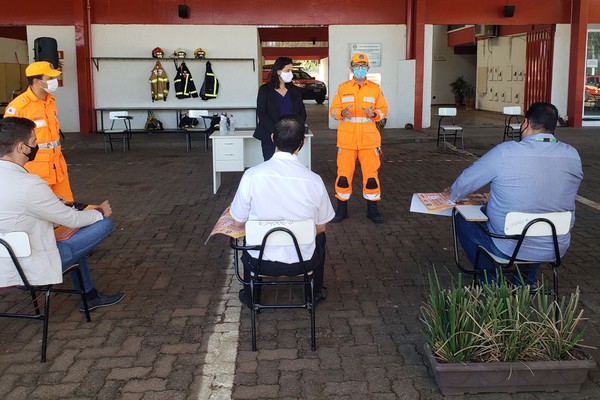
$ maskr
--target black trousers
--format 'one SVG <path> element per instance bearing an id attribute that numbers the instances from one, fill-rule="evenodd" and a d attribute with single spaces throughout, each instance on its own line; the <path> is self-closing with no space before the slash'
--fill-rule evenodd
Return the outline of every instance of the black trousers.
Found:
<path id="1" fill-rule="evenodd" d="M 265 140 L 261 140 L 261 145 L 263 156 L 264 161 L 268 161 L 273 156 L 276 147 L 274 143 L 271 139 L 270 136 L 269 138 Z"/>
<path id="2" fill-rule="evenodd" d="M 316 236 L 315 245 L 315 250 L 311 259 L 305 261 L 305 264 L 307 272 L 313 271 L 313 277 L 315 284 L 314 288 L 316 294 L 320 291 L 323 285 L 324 275 L 324 269 L 326 246 L 326 240 L 325 231 Z M 290 264 L 264 260 L 261 264 L 259 273 L 271 276 L 295 276 L 303 273 L 302 264 L 299 262 Z M 258 264 L 258 259 L 252 257 L 244 250 L 241 260 L 244 266 L 244 280 L 249 281 L 251 276 L 251 272 L 256 273 L 256 268 Z M 249 285 L 244 285 L 245 293 L 249 301 L 250 298 L 250 289 Z"/>

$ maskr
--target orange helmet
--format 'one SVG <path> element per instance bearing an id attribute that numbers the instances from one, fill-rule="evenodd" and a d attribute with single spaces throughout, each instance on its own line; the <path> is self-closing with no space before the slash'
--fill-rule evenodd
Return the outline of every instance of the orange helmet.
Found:
<path id="1" fill-rule="evenodd" d="M 155 58 L 163 58 L 164 54 L 163 50 L 159 47 L 157 47 L 152 50 L 152 57 Z"/>

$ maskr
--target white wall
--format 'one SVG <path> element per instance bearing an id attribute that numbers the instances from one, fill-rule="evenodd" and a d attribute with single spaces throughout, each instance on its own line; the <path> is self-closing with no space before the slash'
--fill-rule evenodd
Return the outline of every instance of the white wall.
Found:
<path id="1" fill-rule="evenodd" d="M 424 99 L 431 98 L 431 103 L 435 105 L 451 104 L 455 103 L 454 95 L 451 93 L 449 84 L 455 80 L 458 76 L 463 76 L 465 80 L 473 85 L 476 85 L 477 54 L 454 54 L 454 47 L 448 47 L 448 34 L 446 25 L 434 25 L 432 33 L 432 52 L 425 51 L 425 55 L 431 55 L 432 63 L 431 92 L 431 97 L 424 96 Z"/>
<path id="2" fill-rule="evenodd" d="M 552 75 L 551 101 L 557 108 L 560 115 L 566 117 L 567 113 L 568 93 L 568 82 L 570 51 L 570 35 L 571 29 L 569 24 L 557 24 L 556 27 L 554 42 Z"/>
<path id="3" fill-rule="evenodd" d="M 351 50 L 350 43 L 381 43 L 382 54 L 380 67 L 371 67 L 369 73 L 381 73 L 382 89 L 389 106 L 388 118 L 386 127 L 393 128 L 405 127 L 399 120 L 400 109 L 410 107 L 410 100 L 414 101 L 414 92 L 398 94 L 398 79 L 407 79 L 398 75 L 398 60 L 406 60 L 406 27 L 402 25 L 330 25 L 329 30 L 329 98 L 332 99 L 340 83 L 348 80 Z M 338 122 L 329 117 L 329 128 L 336 129 Z"/>
<path id="4" fill-rule="evenodd" d="M 423 107 L 421 111 L 422 115 L 422 128 L 429 128 L 431 125 L 431 110 L 433 81 L 432 76 L 436 74 L 433 73 L 433 56 L 434 34 L 434 30 L 433 25 L 426 24 L 424 28 L 424 49 L 423 72 Z"/>
<path id="5" fill-rule="evenodd" d="M 148 79 L 155 60 L 132 61 L 122 60 L 114 61 L 100 59 L 98 72 L 94 67 L 95 108 L 122 107 L 157 107 L 167 108 L 171 107 L 196 109 L 217 108 L 221 111 L 226 111 L 228 106 L 239 106 L 256 107 L 256 99 L 260 75 L 258 30 L 253 26 L 128 25 L 92 25 L 92 47 L 93 57 L 151 57 L 151 50 L 157 46 L 163 48 L 166 58 L 177 48 L 183 48 L 187 53 L 187 57 L 193 57 L 194 50 L 200 46 L 204 49 L 208 58 L 250 58 L 255 60 L 254 71 L 252 61 L 211 61 L 212 68 L 220 84 L 218 98 L 205 101 L 198 98 L 176 99 L 173 82 L 176 72 L 173 61 L 168 58 L 160 60 L 171 82 L 171 90 L 166 101 L 152 102 Z M 204 79 L 206 61 L 200 60 L 189 60 L 185 62 L 193 77 L 197 89 L 199 92 Z M 232 111 L 235 115 L 237 128 L 254 127 L 256 123 L 254 110 L 247 111 Z M 162 121 L 165 127 L 174 128 L 176 124 L 174 112 L 157 112 L 156 116 Z M 146 112 L 142 110 L 134 114 L 133 128 L 142 128 L 146 120 Z"/>
<path id="6" fill-rule="evenodd" d="M 476 106 L 478 109 L 498 112 L 502 112 L 504 106 L 519 106 L 523 107 L 524 85 L 526 54 L 526 34 L 486 39 L 477 42 L 477 63 L 478 69 L 477 102 Z M 484 72 L 483 67 L 486 67 L 484 77 L 480 78 L 479 74 Z M 481 86 L 482 78 L 486 87 Z"/>
<path id="7" fill-rule="evenodd" d="M 329 58 L 327 57 L 322 59 L 321 59 L 319 63 L 319 68 L 318 72 L 315 77 L 316 79 L 321 81 L 325 83 L 327 90 L 327 94 L 329 97 L 331 89 L 331 88 L 329 84 Z"/>
<path id="8" fill-rule="evenodd" d="M 80 128 L 79 119 L 79 111 L 75 37 L 75 31 L 74 26 L 27 26 L 27 47 L 29 50 L 29 59 L 32 63 L 34 60 L 33 47 L 34 49 L 34 40 L 39 37 L 51 37 L 57 39 L 58 50 L 64 52 L 63 67 L 63 87 L 58 88 L 55 94 L 62 132 L 79 132 Z"/>
<path id="9" fill-rule="evenodd" d="M 14 39 L 2 38 L 0 36 L 0 63 L 11 63 L 28 64 L 28 58 L 27 41 Z"/>

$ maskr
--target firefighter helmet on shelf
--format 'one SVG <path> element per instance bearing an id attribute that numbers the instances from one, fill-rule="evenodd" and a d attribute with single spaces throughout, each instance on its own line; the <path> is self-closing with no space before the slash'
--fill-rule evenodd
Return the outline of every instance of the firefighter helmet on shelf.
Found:
<path id="1" fill-rule="evenodd" d="M 206 52 L 201 48 L 197 48 L 194 53 L 196 59 L 202 59 L 206 58 Z"/>
<path id="2" fill-rule="evenodd" d="M 186 58 L 187 53 L 186 52 L 186 51 L 181 48 L 179 48 L 174 51 L 173 56 L 177 58 Z"/>
<path id="3" fill-rule="evenodd" d="M 164 51 L 159 47 L 157 47 L 152 50 L 152 57 L 155 58 L 163 58 L 164 55 Z"/>

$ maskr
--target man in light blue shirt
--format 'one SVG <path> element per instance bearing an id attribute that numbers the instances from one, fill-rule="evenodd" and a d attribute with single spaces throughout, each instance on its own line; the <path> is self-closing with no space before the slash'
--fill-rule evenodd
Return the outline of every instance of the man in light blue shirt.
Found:
<path id="1" fill-rule="evenodd" d="M 450 200 L 458 201 L 490 183 L 490 196 L 485 212 L 488 217 L 487 228 L 492 233 L 503 234 L 506 214 L 511 211 L 533 213 L 568 211 L 572 213 L 571 228 L 574 224 L 575 198 L 583 177 L 582 166 L 578 152 L 570 145 L 558 141 L 554 136 L 558 118 L 558 112 L 555 106 L 549 103 L 538 102 L 531 105 L 525 115 L 525 119 L 521 127 L 522 137 L 520 142 L 504 142 L 495 147 L 468 168 L 464 170 L 451 187 Z M 491 238 L 483 233 L 474 223 L 466 221 L 457 213 L 456 222 L 457 235 L 470 263 L 474 264 L 477 249 L 480 245 L 500 256 L 511 256 L 517 243 L 513 240 Z M 554 251 L 551 238 L 546 237 L 526 238 L 520 250 L 518 258 L 526 260 L 554 259 Z M 539 263 L 519 268 L 527 284 L 535 284 Z M 494 265 L 485 257 L 480 257 L 479 266 L 491 277 L 495 276 Z M 570 243 L 570 233 L 558 236 L 561 256 L 565 253 Z"/>

